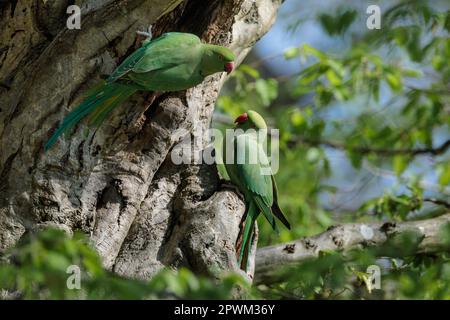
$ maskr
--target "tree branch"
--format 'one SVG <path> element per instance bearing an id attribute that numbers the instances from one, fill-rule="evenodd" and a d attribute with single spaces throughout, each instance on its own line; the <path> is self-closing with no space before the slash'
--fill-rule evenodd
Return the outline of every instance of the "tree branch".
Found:
<path id="1" fill-rule="evenodd" d="M 351 150 L 362 154 L 376 154 L 385 156 L 406 155 L 414 156 L 426 154 L 430 154 L 435 156 L 444 153 L 450 146 L 450 139 L 449 139 L 439 146 L 435 148 L 431 147 L 423 148 L 410 149 L 404 148 L 400 149 L 378 148 L 362 146 L 355 146 L 351 147 Z M 349 147 L 342 143 L 324 140 L 315 140 L 307 138 L 301 137 L 297 137 L 290 142 L 295 143 L 301 142 L 312 145 L 322 145 L 336 149 L 340 149 L 342 150 L 349 149 Z"/>
<path id="2" fill-rule="evenodd" d="M 410 149 L 406 148 L 398 149 L 380 148 L 365 146 L 352 146 L 350 150 L 363 154 L 376 154 L 385 156 L 406 155 L 414 156 L 426 154 L 437 155 L 443 154 L 446 150 L 450 148 L 450 138 L 437 147 L 415 148 Z M 321 145 L 336 149 L 345 150 L 349 149 L 349 147 L 343 143 L 333 141 L 318 139 L 312 139 L 300 136 L 294 136 L 288 143 L 291 145 L 295 145 L 299 143 L 303 143 L 314 146 L 318 146 Z M 221 123 L 229 125 L 233 125 L 233 120 L 226 115 L 220 114 L 214 114 L 214 120 Z"/>
<path id="3" fill-rule="evenodd" d="M 327 231 L 311 237 L 305 237 L 292 242 L 265 247 L 258 249 L 256 257 L 255 283 L 269 283 L 273 281 L 274 275 L 274 271 L 280 267 L 296 264 L 318 256 L 321 251 L 326 251 L 335 250 L 344 251 L 371 246 L 380 246 L 384 244 L 395 235 L 399 235 L 411 232 L 417 232 L 421 239 L 417 249 L 417 253 L 427 253 L 438 252 L 446 247 L 444 240 L 441 236 L 441 227 L 445 224 L 450 222 L 450 213 L 438 217 L 426 220 L 402 222 L 387 222 L 353 223 L 346 224 L 330 227 Z"/>
<path id="4" fill-rule="evenodd" d="M 426 202 L 432 203 L 436 205 L 442 206 L 448 209 L 450 209 L 450 203 L 446 201 L 441 199 L 431 198 L 424 198 L 423 201 Z"/>

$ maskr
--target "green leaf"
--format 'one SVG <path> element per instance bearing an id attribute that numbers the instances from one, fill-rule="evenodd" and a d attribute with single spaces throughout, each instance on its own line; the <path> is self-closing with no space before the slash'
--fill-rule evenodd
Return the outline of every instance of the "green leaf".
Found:
<path id="1" fill-rule="evenodd" d="M 301 52 L 299 48 L 297 47 L 291 47 L 293 48 L 289 48 L 284 51 L 284 58 L 287 60 L 293 59 L 299 56 Z"/>
<path id="2" fill-rule="evenodd" d="M 398 177 L 399 176 L 400 176 L 408 166 L 409 160 L 409 158 L 405 156 L 401 155 L 397 155 L 393 157 L 393 168 Z"/>
<path id="3" fill-rule="evenodd" d="M 342 83 L 342 79 L 333 69 L 329 69 L 328 71 L 327 69 L 326 76 L 327 78 L 333 86 L 340 86 Z"/>
<path id="4" fill-rule="evenodd" d="M 369 86 L 370 92 L 372 95 L 375 101 L 379 101 L 380 93 L 380 83 L 379 79 L 376 79 L 374 78 L 369 80 Z"/>
<path id="5" fill-rule="evenodd" d="M 305 44 L 300 47 L 300 52 L 306 56 L 310 55 L 318 58 L 322 60 L 327 59 L 327 55 L 321 51 L 307 44 Z"/>
<path id="6" fill-rule="evenodd" d="M 263 79 L 258 79 L 255 84 L 255 87 L 256 91 L 260 97 L 262 102 L 263 106 L 269 106 L 272 101 L 277 97 L 278 93 L 278 83 L 276 80 L 272 79 L 265 80 Z"/>
<path id="7" fill-rule="evenodd" d="M 444 24 L 444 28 L 449 32 L 450 32 L 450 9 L 448 12 L 447 10 L 446 17 Z"/>
<path id="8" fill-rule="evenodd" d="M 423 72 L 419 70 L 407 69 L 402 70 L 402 72 L 405 77 L 414 78 L 419 78 L 423 76 Z"/>
<path id="9" fill-rule="evenodd" d="M 239 68 L 241 71 L 256 79 L 260 77 L 259 71 L 252 67 L 246 64 L 241 64 Z"/>
<path id="10" fill-rule="evenodd" d="M 386 80 L 391 89 L 395 92 L 398 92 L 402 90 L 402 85 L 401 78 L 399 75 L 391 73 L 387 73 L 386 76 Z"/>
<path id="11" fill-rule="evenodd" d="M 361 168 L 363 158 L 362 154 L 358 152 L 354 152 L 350 149 L 347 153 L 350 159 L 352 166 L 357 169 Z"/>
<path id="12" fill-rule="evenodd" d="M 301 111 L 297 110 L 296 110 L 292 113 L 291 117 L 291 121 L 293 125 L 299 127 L 306 123 L 306 121 L 305 117 Z"/>
<path id="13" fill-rule="evenodd" d="M 344 11 L 340 10 L 335 16 L 323 13 L 318 16 L 318 20 L 325 31 L 330 35 L 336 35 L 343 34 L 350 26 L 357 17 L 357 10 L 348 10 Z"/>
<path id="14" fill-rule="evenodd" d="M 445 186 L 446 186 L 450 185 L 450 162 L 446 162 L 448 163 L 444 163 L 438 166 L 439 177 L 439 181 L 440 185 Z"/>
<path id="15" fill-rule="evenodd" d="M 447 63 L 448 62 L 445 58 L 438 54 L 437 54 L 435 55 L 434 55 L 431 61 L 431 63 L 434 69 L 438 71 L 442 69 Z"/>

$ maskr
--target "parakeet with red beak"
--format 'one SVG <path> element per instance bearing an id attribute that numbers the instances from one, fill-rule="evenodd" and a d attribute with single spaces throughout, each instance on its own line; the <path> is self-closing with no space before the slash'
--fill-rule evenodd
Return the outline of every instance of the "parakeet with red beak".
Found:
<path id="1" fill-rule="evenodd" d="M 231 150 L 227 140 L 224 145 L 223 156 L 226 169 L 232 183 L 236 185 L 245 198 L 246 206 L 246 213 L 244 222 L 238 240 L 237 248 L 238 256 L 238 263 L 243 270 L 247 270 L 249 252 L 252 245 L 254 233 L 254 223 L 261 212 L 274 230 L 277 230 L 275 216 L 290 230 L 290 225 L 281 210 L 278 204 L 278 193 L 275 179 L 272 173 L 268 159 L 263 147 L 264 140 L 267 133 L 267 126 L 263 118 L 256 111 L 249 111 L 241 115 L 235 120 L 235 135 L 231 143 Z M 226 156 L 229 152 L 233 152 L 233 161 L 229 161 Z M 258 135 L 258 130 L 264 130 L 262 135 Z"/>
<path id="2" fill-rule="evenodd" d="M 135 51 L 120 64 L 99 88 L 94 88 L 83 102 L 67 115 L 58 128 L 45 145 L 45 150 L 49 149 L 57 140 L 60 135 L 70 129 L 86 116 L 89 115 L 89 124 L 99 126 L 109 114 L 135 92 L 139 90 L 161 92 L 185 90 L 201 83 L 207 76 L 220 72 L 230 73 L 233 69 L 233 63 L 235 56 L 232 51 L 225 47 L 211 44 L 204 44 L 195 34 L 171 32 L 153 40 L 144 42 L 143 46 Z"/>

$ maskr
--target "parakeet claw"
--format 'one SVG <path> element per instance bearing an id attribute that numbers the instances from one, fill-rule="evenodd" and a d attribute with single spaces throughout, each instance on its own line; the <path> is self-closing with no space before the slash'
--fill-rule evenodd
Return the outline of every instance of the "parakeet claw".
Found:
<path id="1" fill-rule="evenodd" d="M 139 35 L 145 36 L 148 39 L 144 40 L 147 42 L 151 40 L 152 38 L 152 25 L 150 25 L 147 30 L 148 31 L 137 31 L 135 32 Z"/>

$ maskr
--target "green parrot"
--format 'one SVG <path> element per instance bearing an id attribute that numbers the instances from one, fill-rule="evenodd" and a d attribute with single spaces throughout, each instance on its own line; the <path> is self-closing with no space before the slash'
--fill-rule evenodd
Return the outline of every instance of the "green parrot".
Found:
<path id="1" fill-rule="evenodd" d="M 186 33 L 171 32 L 153 40 L 148 40 L 121 63 L 105 81 L 90 91 L 84 101 L 66 116 L 59 127 L 44 146 L 45 151 L 54 145 L 60 135 L 70 129 L 86 116 L 90 115 L 88 124 L 99 126 L 109 114 L 137 90 L 163 92 L 184 90 L 198 85 L 208 76 L 218 72 L 225 72 L 230 73 L 233 69 L 233 63 L 235 56 L 231 50 L 222 46 L 205 44 L 194 34 Z"/>
<path id="2" fill-rule="evenodd" d="M 245 199 L 247 209 L 243 227 L 238 238 L 237 250 L 238 252 L 238 263 L 243 270 L 247 270 L 248 261 L 248 256 L 253 240 L 255 221 L 261 212 L 276 232 L 277 228 L 274 216 L 276 217 L 290 230 L 290 225 L 281 210 L 278 204 L 278 195 L 276 183 L 273 175 L 270 166 L 267 156 L 264 152 L 261 139 L 258 140 L 258 130 L 267 130 L 267 126 L 263 118 L 256 112 L 251 110 L 235 119 L 235 123 L 235 135 L 231 143 L 232 150 L 227 148 L 228 142 L 224 144 L 223 151 L 225 167 L 231 181 L 241 192 Z M 233 158 L 228 160 L 226 156 L 231 150 L 233 153 Z M 241 128 L 243 131 L 236 131 Z M 253 155 L 257 155 L 256 159 Z M 239 239 L 243 241 L 239 243 Z"/>

